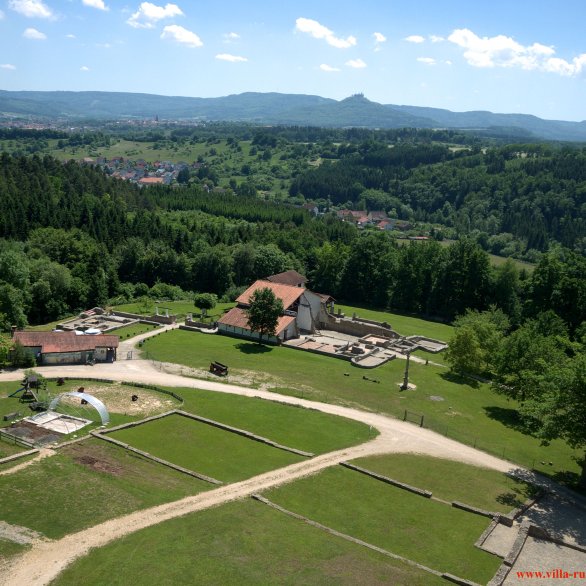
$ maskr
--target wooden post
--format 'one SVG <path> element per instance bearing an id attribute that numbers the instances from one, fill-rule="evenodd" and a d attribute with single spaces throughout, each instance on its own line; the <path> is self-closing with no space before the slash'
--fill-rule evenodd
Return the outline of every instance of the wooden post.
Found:
<path id="1" fill-rule="evenodd" d="M 410 356 L 410 352 L 407 352 L 406 355 L 407 356 L 406 365 L 403 384 L 402 383 L 401 390 L 408 390 L 409 386 L 408 385 L 409 366 Z"/>

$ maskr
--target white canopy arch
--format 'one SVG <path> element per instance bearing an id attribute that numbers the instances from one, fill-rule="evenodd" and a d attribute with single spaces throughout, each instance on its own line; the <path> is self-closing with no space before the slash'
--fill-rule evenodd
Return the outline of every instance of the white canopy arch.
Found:
<path id="1" fill-rule="evenodd" d="M 106 425 L 110 420 L 108 411 L 104 404 L 97 398 L 89 394 L 82 392 L 67 392 L 59 395 L 52 400 L 49 406 L 49 410 L 54 410 L 63 397 L 70 396 L 85 400 L 97 410 L 101 418 L 102 424 Z"/>

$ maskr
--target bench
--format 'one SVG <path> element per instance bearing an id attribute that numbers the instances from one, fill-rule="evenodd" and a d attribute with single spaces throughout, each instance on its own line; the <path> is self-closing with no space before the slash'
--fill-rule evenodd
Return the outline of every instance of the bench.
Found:
<path id="1" fill-rule="evenodd" d="M 228 366 L 223 364 L 216 361 L 215 361 L 210 364 L 209 371 L 213 374 L 220 376 L 227 376 L 228 372 Z"/>

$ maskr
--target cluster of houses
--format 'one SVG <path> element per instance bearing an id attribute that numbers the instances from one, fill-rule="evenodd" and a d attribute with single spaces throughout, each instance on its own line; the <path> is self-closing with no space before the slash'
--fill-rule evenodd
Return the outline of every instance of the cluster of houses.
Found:
<path id="1" fill-rule="evenodd" d="M 407 231 L 412 228 L 412 224 L 407 221 L 388 217 L 385 211 L 372 211 L 370 212 L 358 210 L 348 210 L 344 209 L 336 212 L 337 217 L 342 221 L 354 224 L 359 228 L 363 228 L 368 226 L 372 226 L 385 231 L 390 231 L 394 230 Z"/>
<path id="2" fill-rule="evenodd" d="M 158 184 L 169 185 L 175 181 L 180 171 L 186 168 L 193 170 L 198 170 L 202 163 L 195 163 L 163 161 L 148 162 L 143 159 L 132 160 L 124 157 L 116 157 L 109 159 L 102 157 L 95 158 L 87 157 L 81 161 L 85 164 L 99 166 L 110 176 L 142 185 L 154 185 Z"/>

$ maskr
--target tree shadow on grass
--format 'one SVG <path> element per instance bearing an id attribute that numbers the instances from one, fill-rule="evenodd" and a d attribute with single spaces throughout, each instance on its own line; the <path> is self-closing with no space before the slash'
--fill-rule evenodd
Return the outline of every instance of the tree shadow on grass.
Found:
<path id="1" fill-rule="evenodd" d="M 264 344 L 252 343 L 240 343 L 235 346 L 240 352 L 251 355 L 268 353 L 272 351 L 273 347 L 262 345 Z"/>
<path id="2" fill-rule="evenodd" d="M 475 389 L 479 388 L 479 382 L 475 379 L 463 376 L 450 371 L 440 373 L 440 377 L 441 377 L 448 382 L 463 385 L 467 385 Z"/>
<path id="3" fill-rule="evenodd" d="M 508 427 L 529 436 L 535 437 L 535 433 L 532 433 L 531 422 L 526 419 L 523 419 L 517 410 L 515 409 L 496 406 L 488 406 L 483 409 L 488 417 L 499 422 Z"/>

